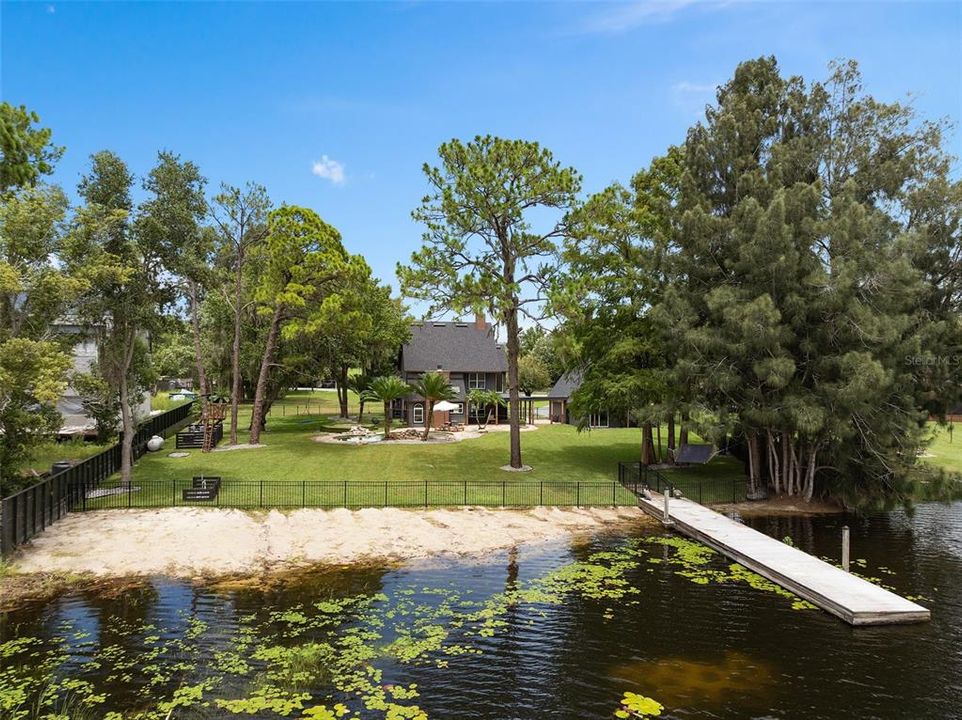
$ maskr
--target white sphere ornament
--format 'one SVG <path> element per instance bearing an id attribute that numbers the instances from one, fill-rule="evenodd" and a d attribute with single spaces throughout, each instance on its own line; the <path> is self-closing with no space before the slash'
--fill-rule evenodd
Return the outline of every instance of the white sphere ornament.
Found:
<path id="1" fill-rule="evenodd" d="M 148 440 L 147 445 L 147 450 L 154 452 L 158 451 L 162 449 L 164 444 L 164 438 L 158 435 L 154 435 Z"/>

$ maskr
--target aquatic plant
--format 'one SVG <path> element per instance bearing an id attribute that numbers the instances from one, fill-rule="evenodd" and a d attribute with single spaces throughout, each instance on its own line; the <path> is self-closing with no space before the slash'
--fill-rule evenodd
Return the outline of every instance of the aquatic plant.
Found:
<path id="1" fill-rule="evenodd" d="M 331 594 L 306 603 L 238 615 L 231 628 L 220 628 L 185 612 L 175 628 L 121 618 L 112 619 L 109 637 L 99 647 L 84 637 L 87 633 L 65 623 L 59 639 L 16 638 L 0 645 L 0 715 L 6 720 L 53 720 L 68 700 L 78 716 L 90 707 L 96 716 L 116 720 L 164 720 L 195 712 L 217 715 L 335 719 L 427 720 L 417 685 L 385 682 L 385 670 L 399 666 L 455 667 L 460 658 L 488 652 L 492 640 L 520 624 L 536 625 L 556 607 L 576 598 L 605 621 L 643 600 L 631 576 L 663 564 L 672 572 L 697 584 L 738 583 L 787 597 L 798 607 L 811 607 L 783 589 L 739 565 L 725 563 L 717 553 L 702 545 L 674 536 L 629 538 L 612 549 L 596 551 L 534 579 L 512 582 L 505 591 L 477 598 L 449 587 L 402 588 L 390 593 L 366 591 L 339 595 Z M 85 667 L 68 669 L 68 639 L 74 648 L 79 641 L 95 647 Z M 643 703 L 644 695 L 628 695 L 633 702 L 619 708 L 630 717 L 654 716 L 655 705 Z M 114 699 L 113 694 L 141 698 L 141 710 Z M 664 548 L 663 557 L 652 556 L 653 545 Z"/>
<path id="2" fill-rule="evenodd" d="M 696 542 L 675 536 L 645 538 L 645 542 L 670 547 L 674 552 L 664 561 L 675 568 L 675 574 L 688 579 L 695 584 L 706 585 L 712 583 L 744 583 L 757 590 L 773 593 L 792 600 L 792 609 L 801 610 L 816 609 L 816 606 L 737 563 L 732 563 L 723 568 L 718 566 L 717 562 L 722 557 L 709 547 Z M 649 562 L 657 559 L 652 557 Z"/>
<path id="3" fill-rule="evenodd" d="M 633 718 L 644 718 L 661 716 L 661 712 L 664 708 L 660 703 L 651 698 L 632 692 L 625 692 L 619 708 L 615 711 L 614 715 L 618 718 L 622 719 Z"/>

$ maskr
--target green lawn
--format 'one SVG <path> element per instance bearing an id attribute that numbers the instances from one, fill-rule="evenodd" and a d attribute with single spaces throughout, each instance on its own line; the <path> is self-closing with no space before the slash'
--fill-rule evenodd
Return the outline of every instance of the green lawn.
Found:
<path id="1" fill-rule="evenodd" d="M 49 471 L 53 463 L 64 460 L 69 461 L 80 461 L 100 452 L 110 446 L 79 440 L 74 440 L 59 442 L 51 440 L 40 445 L 33 450 L 31 458 L 22 468 L 28 470 L 32 469 L 38 472 Z"/>
<path id="2" fill-rule="evenodd" d="M 356 421 L 356 398 L 350 398 L 351 420 L 338 420 L 336 394 L 325 391 L 300 391 L 290 394 L 272 410 L 262 448 L 208 453 L 192 450 L 187 458 L 169 458 L 168 453 L 174 451 L 172 437 L 163 451 L 146 455 L 136 464 L 133 483 L 142 489 L 128 498 L 132 506 L 179 505 L 181 492 L 195 476 L 219 476 L 224 480 L 217 504 L 236 506 L 299 506 L 306 500 L 313 505 L 423 505 L 426 492 L 430 505 L 483 504 L 533 505 L 542 504 L 633 504 L 632 495 L 615 486 L 618 462 L 638 459 L 640 432 L 636 429 L 608 429 L 579 433 L 571 426 L 545 425 L 522 434 L 523 461 L 535 470 L 519 475 L 499 469 L 509 461 L 508 433 L 493 431 L 481 438 L 448 444 L 342 445 L 315 442 L 312 437 L 320 432 L 344 430 Z M 88 507 L 126 506 L 128 499 L 125 493 L 88 502 Z M 250 408 L 244 407 L 241 414 L 239 442 L 246 442 Z M 365 425 L 381 418 L 365 413 Z"/>
<path id="3" fill-rule="evenodd" d="M 618 462 L 637 460 L 640 435 L 638 429 L 607 429 L 581 433 L 566 425 L 543 426 L 522 434 L 523 461 L 535 468 L 522 476 L 508 474 L 498 468 L 508 463 L 508 433 L 492 431 L 482 438 L 441 445 L 425 444 L 343 446 L 312 441 L 312 436 L 322 431 L 343 430 L 351 424 L 338 422 L 334 393 L 292 393 L 270 413 L 267 432 L 261 435 L 266 448 L 207 453 L 192 450 L 189 458 L 169 458 L 166 454 L 174 449 L 170 440 L 162 453 L 150 454 L 137 463 L 135 478 L 169 480 L 203 474 L 238 480 L 291 480 L 378 481 L 391 480 L 496 481 L 522 479 L 528 481 L 616 480 Z M 249 408 L 242 408 L 240 442 L 246 442 Z M 356 419 L 356 408 L 352 403 L 352 421 Z M 365 424 L 371 419 L 366 411 Z M 305 410 L 310 400 L 311 412 Z"/>
<path id="4" fill-rule="evenodd" d="M 925 458 L 926 462 L 951 472 L 962 473 L 962 423 L 955 423 L 952 434 L 947 427 L 940 427 L 933 422 L 929 426 L 933 432 L 933 440 L 926 452 L 933 456 Z"/>
<path id="5" fill-rule="evenodd" d="M 302 505 L 403 506 L 466 504 L 521 505 L 634 504 L 633 496 L 615 485 L 618 477 L 618 462 L 639 459 L 640 430 L 636 429 L 597 429 L 583 433 L 568 425 L 544 425 L 522 434 L 523 461 L 534 470 L 519 475 L 499 469 L 509 461 L 509 433 L 495 430 L 480 438 L 447 444 L 342 445 L 316 442 L 311 438 L 320 432 L 343 431 L 356 422 L 356 397 L 350 397 L 350 420 L 339 419 L 335 392 L 298 390 L 274 406 L 261 442 L 267 447 L 208 453 L 192 450 L 186 458 L 169 458 L 175 447 L 171 437 L 162 452 L 146 454 L 135 466 L 134 483 L 141 490 L 88 502 L 88 507 L 147 506 L 181 504 L 181 493 L 194 476 L 219 476 L 223 483 L 217 503 L 221 505 L 294 507 Z M 723 475 L 726 479 L 740 474 L 739 464 L 717 457 L 710 467 L 673 471 L 680 480 L 697 481 Z M 239 442 L 246 442 L 250 406 L 241 408 Z M 365 425 L 380 421 L 380 415 L 365 413 Z"/>

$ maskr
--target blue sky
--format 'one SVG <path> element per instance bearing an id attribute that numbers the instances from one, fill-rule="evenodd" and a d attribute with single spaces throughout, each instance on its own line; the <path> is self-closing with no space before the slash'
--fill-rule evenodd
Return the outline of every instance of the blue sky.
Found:
<path id="1" fill-rule="evenodd" d="M 962 118 L 962 3 L 830 2 L 800 3 L 744 2 L 707 3 L 667 0 L 620 4 L 590 3 L 156 3 L 2 2 L 0 97 L 36 110 L 67 151 L 53 179 L 72 192 L 91 152 L 108 147 L 123 156 L 138 175 L 148 171 L 158 149 L 170 149 L 198 163 L 212 185 L 256 180 L 267 187 L 274 201 L 308 205 L 341 230 L 349 250 L 363 253 L 379 276 L 393 283 L 395 262 L 406 260 L 420 242 L 420 229 L 409 217 L 426 189 L 421 170 L 443 140 L 486 133 L 537 140 L 583 174 L 587 192 L 627 179 L 670 145 L 678 142 L 740 60 L 775 53 L 785 72 L 822 79 L 832 58 L 855 58 L 861 63 L 867 89 L 882 100 L 898 100 L 911 93 L 916 107 L 927 117 Z M 960 132 L 954 133 L 949 146 L 960 154 Z"/>

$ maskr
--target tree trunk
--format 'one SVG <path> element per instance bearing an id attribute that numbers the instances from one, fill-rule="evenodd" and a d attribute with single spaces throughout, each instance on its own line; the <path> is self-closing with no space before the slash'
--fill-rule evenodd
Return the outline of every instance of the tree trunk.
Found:
<path id="1" fill-rule="evenodd" d="M 359 425 L 363 424 L 363 413 L 365 402 L 363 396 L 359 396 L 359 404 L 358 423 Z"/>
<path id="2" fill-rule="evenodd" d="M 121 456 L 121 484 L 130 487 L 132 474 L 133 456 L 132 448 L 136 429 L 130 400 L 129 371 L 133 358 L 136 341 L 136 333 L 126 328 L 123 334 L 124 347 L 118 381 L 122 427 Z"/>
<path id="3" fill-rule="evenodd" d="M 797 484 L 797 478 L 799 465 L 799 461 L 793 441 L 789 443 L 790 460 L 790 470 L 787 477 L 787 486 L 786 491 L 789 496 L 794 495 Z"/>
<path id="4" fill-rule="evenodd" d="M 206 396 L 210 393 L 210 389 L 203 361 L 200 321 L 199 315 L 197 291 L 197 285 L 194 280 L 188 281 L 189 289 L 189 297 L 195 360 L 195 368 L 198 376 L 199 394 L 205 399 L 201 402 L 206 402 Z"/>
<path id="5" fill-rule="evenodd" d="M 679 434 L 679 447 L 689 444 L 689 430 L 688 426 L 689 418 L 687 411 L 683 411 L 681 414 L 681 422 Z"/>
<path id="6" fill-rule="evenodd" d="M 746 435 L 749 470 L 749 493 L 751 497 L 757 496 L 758 486 L 759 461 L 758 456 L 758 443 L 757 436 L 753 433 Z"/>
<path id="7" fill-rule="evenodd" d="M 815 473 L 817 465 L 817 455 L 819 448 L 819 444 L 813 442 L 810 454 L 809 464 L 807 468 L 804 500 L 809 503 L 812 499 L 814 491 L 814 485 Z"/>
<path id="8" fill-rule="evenodd" d="M 231 424 L 229 440 L 230 445 L 237 445 L 237 434 L 239 403 L 242 390 L 242 381 L 240 369 L 241 321 L 242 317 L 243 293 L 243 263 L 244 255 L 242 247 L 238 247 L 238 254 L 235 272 L 234 325 L 231 362 L 232 368 Z M 244 242 L 242 237 L 239 242 Z"/>
<path id="9" fill-rule="evenodd" d="M 343 365 L 338 368 L 337 387 L 337 393 L 339 404 L 339 417 L 345 419 L 349 418 L 348 411 L 348 367 Z"/>
<path id="10" fill-rule="evenodd" d="M 135 432 L 130 401 L 129 388 L 126 373 L 122 373 L 120 380 L 119 393 L 122 425 L 121 460 L 121 482 L 123 486 L 129 486 L 131 481 L 133 457 L 132 446 Z"/>
<path id="11" fill-rule="evenodd" d="M 782 455 L 781 462 L 782 484 L 782 490 L 786 489 L 788 484 L 788 476 L 790 472 L 790 468 L 789 445 L 790 437 L 788 432 L 783 432 L 781 440 L 781 451 Z"/>
<path id="12" fill-rule="evenodd" d="M 523 467 L 522 463 L 520 433 L 520 417 L 519 372 L 518 368 L 519 352 L 519 333 L 517 304 L 515 300 L 513 305 L 506 314 L 506 319 L 509 403 L 510 467 L 518 469 Z M 511 279 L 513 283 L 513 272 Z"/>
<path id="13" fill-rule="evenodd" d="M 781 493 L 781 474 L 779 464 L 779 455 L 775 440 L 775 436 L 770 429 L 767 430 L 769 461 L 769 474 L 771 483 L 776 494 Z"/>
<path id="14" fill-rule="evenodd" d="M 676 455 L 675 432 L 675 419 L 673 411 L 667 419 L 667 437 L 668 459 L 674 465 Z"/>
<path id="15" fill-rule="evenodd" d="M 660 464 L 662 459 L 661 454 L 661 425 L 660 420 L 657 425 L 656 430 L 657 435 L 656 437 L 657 441 L 655 445 L 655 451 L 656 461 Z"/>
<path id="16" fill-rule="evenodd" d="M 641 462 L 646 465 L 654 464 L 655 458 L 653 447 L 653 430 L 650 421 L 643 424 L 642 434 L 641 457 Z"/>
<path id="17" fill-rule="evenodd" d="M 434 406 L 434 401 L 428 399 L 427 404 L 427 410 L 425 427 L 421 440 L 425 441 L 428 439 L 433 418 Z"/>
<path id="18" fill-rule="evenodd" d="M 391 401 L 384 401 L 384 438 L 388 439 L 390 433 L 391 421 Z"/>
<path id="19" fill-rule="evenodd" d="M 263 353 L 255 394 L 252 412 L 249 442 L 254 445 L 259 444 L 265 409 L 265 399 L 270 371 L 274 358 L 282 315 L 282 310 L 278 307 L 273 314 Z"/>

